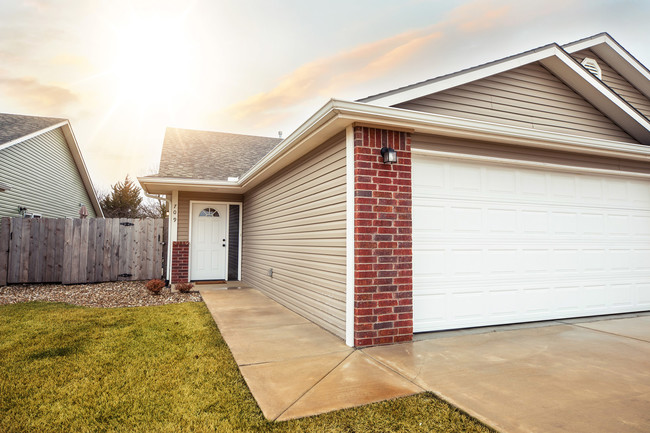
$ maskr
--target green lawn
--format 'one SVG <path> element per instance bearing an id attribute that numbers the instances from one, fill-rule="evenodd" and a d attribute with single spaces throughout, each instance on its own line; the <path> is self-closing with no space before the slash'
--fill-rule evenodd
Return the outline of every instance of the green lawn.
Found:
<path id="1" fill-rule="evenodd" d="M 491 430 L 430 394 L 424 394 L 294 421 L 274 423 L 265 420 L 240 374 L 227 346 L 203 303 L 189 303 L 152 307 L 109 309 L 74 307 L 63 303 L 28 303 L 0 306 L 0 432 L 295 432 L 409 432 L 414 431 L 459 432 L 487 432 Z"/>

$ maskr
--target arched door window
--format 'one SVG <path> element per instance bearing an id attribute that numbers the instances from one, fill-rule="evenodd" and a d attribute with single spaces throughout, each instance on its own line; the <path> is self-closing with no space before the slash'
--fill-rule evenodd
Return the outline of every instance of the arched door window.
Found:
<path id="1" fill-rule="evenodd" d="M 216 210 L 212 208 L 205 208 L 200 212 L 199 216 L 202 217 L 218 217 L 220 216 L 217 210 Z"/>

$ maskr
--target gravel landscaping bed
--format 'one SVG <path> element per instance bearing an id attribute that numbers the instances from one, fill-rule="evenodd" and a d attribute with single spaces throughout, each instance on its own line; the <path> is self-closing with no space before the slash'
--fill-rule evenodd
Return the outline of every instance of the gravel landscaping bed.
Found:
<path id="1" fill-rule="evenodd" d="M 29 285 L 15 285 L 0 287 L 0 305 L 32 301 L 39 301 L 62 302 L 80 306 L 109 308 L 120 307 L 151 306 L 187 302 L 198 302 L 203 300 L 198 292 L 190 293 L 171 293 L 169 288 L 164 288 L 159 295 L 154 295 L 145 288 L 145 281 L 122 281 L 114 282 L 74 285 L 49 284 Z"/>

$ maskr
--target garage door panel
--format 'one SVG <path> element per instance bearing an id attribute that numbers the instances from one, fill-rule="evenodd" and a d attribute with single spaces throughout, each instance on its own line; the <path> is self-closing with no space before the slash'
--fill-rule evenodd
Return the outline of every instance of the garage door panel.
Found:
<path id="1" fill-rule="evenodd" d="M 643 283 L 639 284 L 636 284 L 638 304 L 643 307 L 650 309 L 650 283 Z"/>
<path id="2" fill-rule="evenodd" d="M 467 327 L 643 310 L 650 307 L 650 198 L 650 182 L 631 178 L 610 177 L 418 156 L 413 160 L 413 187 L 414 311 L 416 332 Z M 426 182 L 428 174 L 434 172 L 436 188 L 432 188 Z"/>

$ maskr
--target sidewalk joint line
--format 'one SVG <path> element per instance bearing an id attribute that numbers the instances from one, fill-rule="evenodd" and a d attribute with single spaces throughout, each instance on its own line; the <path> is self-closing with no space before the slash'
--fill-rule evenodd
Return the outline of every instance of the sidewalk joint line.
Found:
<path id="1" fill-rule="evenodd" d="M 350 353 L 331 369 L 320 379 L 316 382 L 303 393 L 276 417 L 272 420 L 275 421 L 298 402 L 301 399 L 311 390 L 317 386 L 320 383 L 354 353 L 359 349 L 354 348 Z"/>

